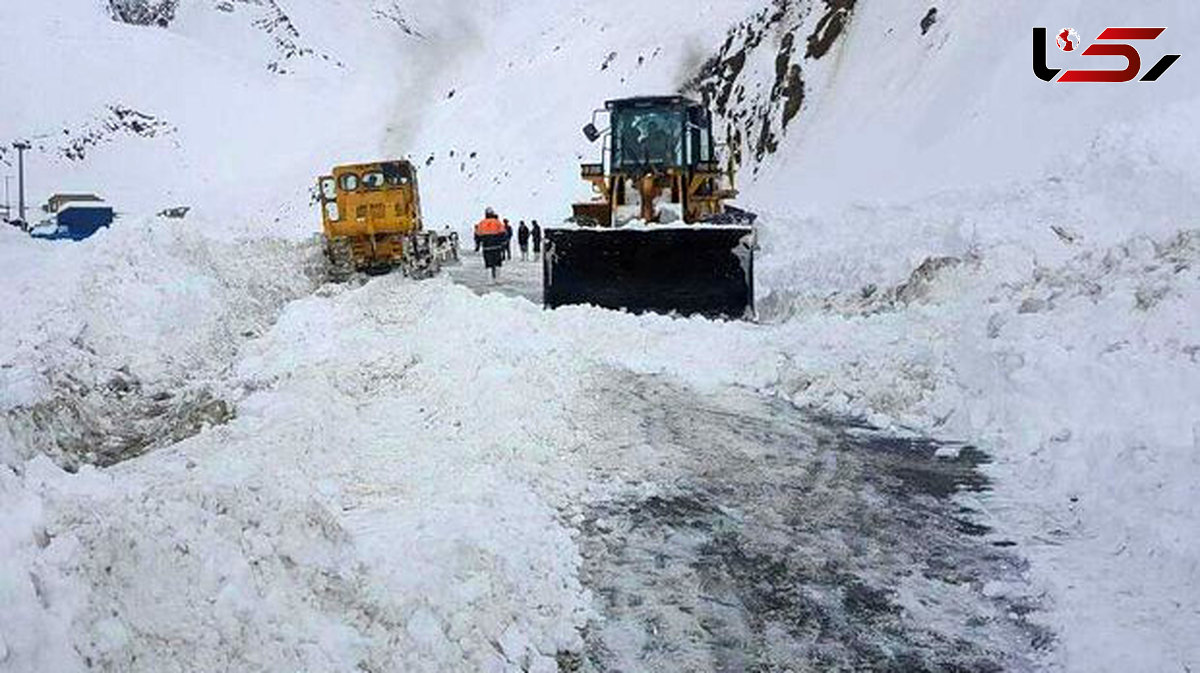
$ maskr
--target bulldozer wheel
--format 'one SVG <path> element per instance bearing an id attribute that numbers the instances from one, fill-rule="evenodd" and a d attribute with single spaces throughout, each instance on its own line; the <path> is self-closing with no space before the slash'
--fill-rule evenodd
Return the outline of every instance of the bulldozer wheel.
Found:
<path id="1" fill-rule="evenodd" d="M 420 232 L 410 236 L 405 245 L 405 251 L 404 268 L 406 276 L 416 280 L 421 280 L 433 277 L 440 272 L 440 264 L 435 249 L 436 244 L 432 235 L 427 232 Z"/>
<path id="2" fill-rule="evenodd" d="M 350 240 L 344 238 L 332 239 L 327 238 L 325 244 L 325 251 L 327 263 L 327 276 L 330 281 L 338 283 L 347 281 L 352 277 L 355 271 L 352 246 Z"/>

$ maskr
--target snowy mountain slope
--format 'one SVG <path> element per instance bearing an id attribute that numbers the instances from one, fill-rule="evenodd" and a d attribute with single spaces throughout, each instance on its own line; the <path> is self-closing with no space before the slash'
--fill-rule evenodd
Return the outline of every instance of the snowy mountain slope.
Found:
<path id="1" fill-rule="evenodd" d="M 729 26 L 763 3 L 752 0 L 695 3 L 684 9 L 677 3 L 620 2 L 603 5 L 584 2 L 543 2 L 512 6 L 495 16 L 495 22 L 465 42 L 453 42 L 459 59 L 439 73 L 438 87 L 423 88 L 418 100 L 402 107 L 386 146 L 389 152 L 409 155 L 421 166 L 426 213 L 439 228 L 447 224 L 465 232 L 489 204 L 511 218 L 558 222 L 568 215 L 571 202 L 590 198 L 590 190 L 578 177 L 578 163 L 598 157 L 601 148 L 587 144 L 580 130 L 607 99 L 626 96 L 671 93 L 681 89 L 717 45 Z"/>
<path id="2" fill-rule="evenodd" d="M 842 50 L 822 91 L 811 97 L 811 111 L 784 143 L 755 193 L 791 208 L 797 207 L 782 197 L 800 197 L 803 207 L 838 206 L 849 200 L 885 201 L 904 200 L 947 189 L 1044 177 L 1088 152 L 1099 134 L 1130 125 L 1151 138 L 1191 145 L 1194 134 L 1162 134 L 1164 121 L 1174 118 L 1189 123 L 1198 86 L 1183 67 L 1153 84 L 1132 83 L 1121 87 L 1049 85 L 1031 75 L 1031 29 L 1040 25 L 1053 31 L 1068 23 L 1089 41 L 1107 26 L 1148 25 L 1169 27 L 1156 42 L 1138 45 L 1146 68 L 1165 53 L 1185 53 L 1196 44 L 1197 17 L 1187 3 L 1164 1 L 1132 4 L 1109 0 L 1099 2 L 938 3 L 937 21 L 922 36 L 920 22 L 932 3 L 866 3 L 857 7 Z M 1053 67 L 1112 67 L 1120 63 L 1050 50 Z M 1164 147 L 1163 159 L 1187 156 Z M 1127 154 L 1112 148 L 1110 161 Z M 1184 170 L 1186 162 L 1170 167 Z"/>
<path id="3" fill-rule="evenodd" d="M 6 75 L 5 119 L 0 130 L 6 148 L 12 140 L 29 139 L 35 148 L 27 157 L 30 200 L 35 207 L 52 191 L 99 191 L 130 216 L 151 215 L 166 207 L 189 205 L 216 219 L 286 218 L 288 231 L 311 231 L 306 209 L 309 185 L 317 173 L 345 157 L 374 156 L 390 105 L 405 77 L 403 51 L 418 40 L 392 3 L 361 3 L 181 2 L 167 27 L 129 25 L 113 20 L 98 2 L 75 0 L 49 4 L 9 4 L 0 10 L 0 29 L 9 48 L 0 56 Z M 114 107 L 154 117 L 151 129 L 109 128 Z M 15 156 L 10 151 L 1 157 L 8 173 L 15 172 Z"/>
<path id="4" fill-rule="evenodd" d="M 182 659 L 210 666 L 323 667 L 549 667 L 597 605 L 580 584 L 572 505 L 601 491 L 646 488 L 638 476 L 677 462 L 662 446 L 621 447 L 585 382 L 631 371 L 715 394 L 730 386 L 773 394 L 817 411 L 860 415 L 886 427 L 976 442 L 995 457 L 993 493 L 969 497 L 995 531 L 1029 560 L 1028 587 L 971 586 L 973 593 L 1042 592 L 1035 616 L 1056 634 L 1040 668 L 1075 671 L 1196 669 L 1196 563 L 1197 349 L 1196 151 L 1196 79 L 1187 68 L 1197 16 L 1184 2 L 943 3 L 925 32 L 926 3 L 750 1 L 678 4 L 286 2 L 181 3 L 165 28 L 114 23 L 102 2 L 0 6 L 1 70 L 22 96 L 1 101 L 0 140 L 33 137 L 32 191 L 101 190 L 130 216 L 82 246 L 48 246 L 0 231 L 6 313 L 0 332 L 4 427 L 0 437 L 0 496 L 0 596 L 0 670 L 82 670 L 86 657 L 117 667 L 160 669 Z M 412 286 L 393 278 L 311 294 L 313 245 L 279 240 L 305 238 L 317 227 L 307 196 L 313 175 L 337 161 L 403 153 L 422 163 L 423 198 L 431 224 L 465 226 L 489 203 L 512 217 L 555 221 L 584 191 L 575 164 L 595 155 L 578 130 L 605 97 L 679 90 L 731 57 L 751 32 L 758 41 L 732 81 L 748 93 L 728 114 L 744 129 L 743 202 L 764 212 L 759 282 L 766 325 L 734 325 L 573 309 L 545 315 L 523 300 L 473 296 L 442 281 Z M 1158 49 L 1186 55 L 1159 84 L 1093 88 L 1042 84 L 1029 71 L 1029 33 L 1033 25 L 1075 25 L 1086 38 L 1108 25 L 1169 25 Z M 70 466 L 100 439 L 181 438 L 193 438 L 109 470 L 72 477 L 31 456 L 43 451 Z M 808 58 L 809 35 L 826 35 L 835 15 L 845 26 L 824 57 Z M 181 224 L 144 217 L 181 203 L 198 209 Z M 617 452 L 629 462 L 614 476 L 590 453 Z M 755 156 L 763 125 L 771 129 L 776 151 Z M 804 84 L 804 106 L 794 109 L 793 64 Z M 212 415 L 215 400 L 234 412 Z"/>

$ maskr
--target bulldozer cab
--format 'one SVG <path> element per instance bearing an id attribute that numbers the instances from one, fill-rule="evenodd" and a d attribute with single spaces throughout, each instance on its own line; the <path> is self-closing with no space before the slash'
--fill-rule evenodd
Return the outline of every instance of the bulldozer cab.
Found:
<path id="1" fill-rule="evenodd" d="M 611 101 L 605 106 L 610 114 L 612 140 L 609 159 L 610 170 L 615 173 L 638 173 L 697 167 L 700 163 L 712 162 L 712 142 L 711 119 L 708 112 L 702 106 L 685 98 L 677 97 L 641 98 Z"/>
<path id="2" fill-rule="evenodd" d="M 682 96 L 663 96 L 609 100 L 605 108 L 610 124 L 606 134 L 599 131 L 593 123 L 585 127 L 585 134 L 593 141 L 606 137 L 605 150 L 601 163 L 582 165 L 582 177 L 591 182 L 598 198 L 575 206 L 575 221 L 584 226 L 619 227 L 636 220 L 651 224 L 700 223 L 720 218 L 727 212 L 723 202 L 737 195 L 732 188 L 732 171 L 725 173 L 716 161 L 711 114 L 702 104 Z"/>

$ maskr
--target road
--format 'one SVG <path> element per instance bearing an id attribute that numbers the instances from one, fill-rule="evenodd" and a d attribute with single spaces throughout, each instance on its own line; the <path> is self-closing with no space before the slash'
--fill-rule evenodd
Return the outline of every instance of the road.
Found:
<path id="1" fill-rule="evenodd" d="M 979 468 L 988 458 L 973 447 L 891 436 L 852 420 L 817 417 L 758 392 L 733 388 L 702 394 L 664 377 L 613 371 L 593 382 L 594 408 L 578 410 L 576 423 L 595 440 L 593 474 L 606 495 L 590 502 L 573 519 L 582 546 L 584 583 L 595 595 L 597 616 L 586 631 L 586 652 L 561 662 L 567 671 L 904 671 L 1033 671 L 1039 652 L 1052 645 L 1052 636 L 1036 623 L 1037 607 L 1022 577 L 1026 566 L 1014 544 L 981 524 L 972 503 L 986 499 L 990 484 Z M 481 294 L 498 292 L 539 301 L 537 265 L 515 263 L 498 286 L 489 284 L 479 260 L 469 255 L 451 277 Z"/>
<path id="2" fill-rule="evenodd" d="M 536 304 L 542 304 L 542 265 L 540 261 L 528 261 L 521 261 L 514 244 L 514 259 L 505 263 L 500 271 L 498 281 L 493 283 L 489 272 L 484 267 L 482 256 L 466 249 L 460 253 L 461 263 L 446 266 L 445 271 L 455 281 L 471 289 L 478 294 L 485 295 L 494 292 L 523 297 Z"/>

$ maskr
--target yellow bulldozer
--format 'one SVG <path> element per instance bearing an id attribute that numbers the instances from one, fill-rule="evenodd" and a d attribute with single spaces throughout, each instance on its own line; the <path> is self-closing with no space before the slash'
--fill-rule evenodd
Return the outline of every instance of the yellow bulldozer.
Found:
<path id="1" fill-rule="evenodd" d="M 754 317 L 753 253 L 755 246 L 755 215 L 728 204 L 735 196 L 732 166 L 722 168 L 714 141 L 711 115 L 702 104 L 679 95 L 629 98 L 609 101 L 583 130 L 589 141 L 604 139 L 601 161 L 581 166 L 581 177 L 593 185 L 594 200 L 573 205 L 573 217 L 565 225 L 547 228 L 544 262 L 544 303 L 549 309 L 576 303 L 621 310 L 740 319 Z M 596 125 L 600 114 L 608 117 L 609 128 L 602 131 Z"/>
<path id="2" fill-rule="evenodd" d="M 385 273 L 399 268 L 408 277 L 423 278 L 435 275 L 440 269 L 436 235 L 425 230 L 422 220 L 416 170 L 410 162 L 404 159 L 338 166 L 317 181 L 323 223 L 323 235 L 330 278 L 338 281 L 347 279 L 357 272 Z"/>

